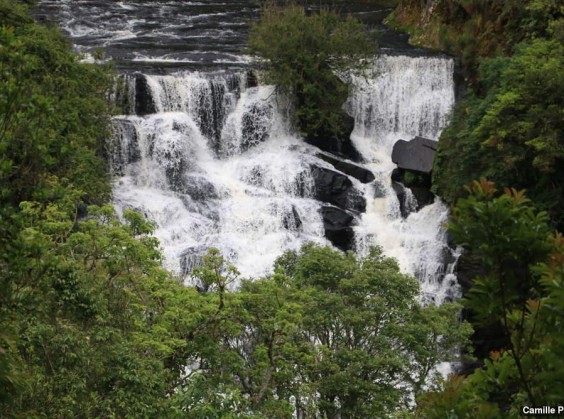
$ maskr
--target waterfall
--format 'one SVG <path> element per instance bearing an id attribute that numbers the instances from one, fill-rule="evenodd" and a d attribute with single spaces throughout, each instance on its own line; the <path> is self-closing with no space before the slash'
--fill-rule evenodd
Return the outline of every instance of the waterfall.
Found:
<path id="1" fill-rule="evenodd" d="M 282 106 L 278 103 L 272 86 L 246 87 L 244 74 L 214 74 L 183 73 L 169 76 L 142 76 L 155 113 L 143 116 L 129 115 L 115 117 L 115 133 L 110 146 L 110 162 L 117 177 L 114 188 L 114 203 L 119 213 L 128 208 L 140 211 L 156 224 L 156 236 L 160 239 L 165 255 L 167 267 L 176 272 L 190 271 L 209 247 L 216 247 L 247 276 L 257 276 L 269 273 L 275 259 L 286 249 L 297 249 L 309 240 L 326 245 L 322 219 L 319 213 L 320 203 L 312 198 L 313 181 L 310 168 L 311 161 L 316 161 L 310 146 L 290 134 Z"/>
<path id="2" fill-rule="evenodd" d="M 382 56 L 374 65 L 374 78 L 356 80 L 356 90 L 348 102 L 348 110 L 355 118 L 356 124 L 351 139 L 366 160 L 366 166 L 374 172 L 376 179 L 373 185 L 365 187 L 368 206 L 356 231 L 357 252 L 365 253 L 370 245 L 381 245 L 387 255 L 397 259 L 403 271 L 416 276 L 422 285 L 422 297 L 425 302 L 441 303 L 446 298 L 456 298 L 458 294 L 456 278 L 452 271 L 458 254 L 447 246 L 445 223 L 448 217 L 448 208 L 438 197 L 429 205 L 416 212 L 413 194 L 401 185 L 394 185 L 390 174 L 395 167 L 390 158 L 394 143 L 400 139 L 409 140 L 415 136 L 438 140 L 441 130 L 447 125 L 449 113 L 454 104 L 453 62 L 450 58 L 433 57 Z M 398 187 L 404 189 L 403 203 L 395 191 Z M 402 217 L 400 208 L 402 203 L 408 213 L 407 217 Z"/>
<path id="3" fill-rule="evenodd" d="M 155 223 L 168 268 L 179 273 L 191 271 L 208 247 L 217 247 L 246 276 L 255 277 L 270 273 L 274 260 L 286 250 L 297 249 L 308 241 L 329 245 L 323 219 L 331 209 L 338 210 L 339 204 L 318 198 L 316 176 L 332 174 L 346 180 L 366 204 L 365 213 L 345 210 L 353 220 L 354 250 L 363 255 L 371 245 L 381 245 L 386 255 L 397 258 L 403 272 L 415 275 L 421 281 L 423 301 L 440 303 L 446 298 L 455 298 L 457 290 L 453 266 L 456 256 L 446 243 L 446 232 L 442 224 L 448 219 L 448 208 L 438 199 L 417 211 L 417 202 L 410 189 L 390 181 L 390 175 L 395 166 L 389 158 L 395 141 L 419 135 L 436 140 L 445 124 L 454 101 L 452 60 L 445 58 L 382 56 L 374 62 L 375 77 L 357 80 L 347 107 L 356 122 L 351 140 L 366 161 L 360 165 L 374 173 L 376 180 L 365 184 L 341 172 L 319 157 L 319 149 L 307 144 L 290 130 L 284 99 L 276 95 L 272 86 L 248 87 L 245 72 L 180 72 L 168 75 L 129 75 L 123 83 L 127 87 L 128 109 L 135 109 L 137 114 L 115 117 L 115 133 L 110 143 L 110 163 L 115 176 L 114 203 L 119 213 L 129 207 L 141 212 Z"/>

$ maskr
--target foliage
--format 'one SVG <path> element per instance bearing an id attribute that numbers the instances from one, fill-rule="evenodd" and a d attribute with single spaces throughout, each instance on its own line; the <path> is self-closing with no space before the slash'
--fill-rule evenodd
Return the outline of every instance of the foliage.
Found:
<path id="1" fill-rule="evenodd" d="M 557 0 L 442 0 L 423 2 L 416 0 L 400 0 L 399 5 L 388 19 L 393 26 L 405 30 L 411 34 L 410 42 L 447 51 L 457 56 L 460 60 L 463 74 L 472 85 L 478 82 L 476 71 L 482 58 L 511 55 L 516 45 L 525 40 L 550 37 L 557 30 L 554 22 L 562 21 L 564 14 L 564 7 Z"/>
<path id="2" fill-rule="evenodd" d="M 368 37 L 362 24 L 349 16 L 343 20 L 336 12 L 324 9 L 317 13 L 308 15 L 303 7 L 292 3 L 285 6 L 279 6 L 274 2 L 268 2 L 263 6 L 261 21 L 253 26 L 250 37 L 250 51 L 262 58 L 267 81 L 274 84 L 293 99 L 294 115 L 297 127 L 303 135 L 317 136 L 321 131 L 339 133 L 342 129 L 342 106 L 348 95 L 349 83 L 340 77 L 347 78 L 350 72 L 359 72 L 367 66 L 376 49 L 376 44 Z"/>
<path id="3" fill-rule="evenodd" d="M 561 397 L 564 346 L 561 317 L 564 312 L 564 301 L 562 293 L 564 282 L 564 240 L 560 234 L 550 235 L 545 214 L 535 211 L 522 192 L 507 189 L 501 196 L 497 196 L 493 183 L 483 180 L 472 185 L 469 198 L 459 200 L 449 229 L 458 241 L 465 244 L 466 250 L 483 260 L 485 275 L 476 279 L 466 298 L 466 303 L 480 322 L 499 322 L 507 336 L 507 345 L 490 354 L 483 367 L 466 378 L 452 376 L 442 391 L 423 395 L 419 401 L 419 411 L 422 417 L 443 417 L 455 414 L 460 418 L 519 416 L 523 406 L 542 406 L 555 405 Z"/>
<path id="4" fill-rule="evenodd" d="M 0 14 L 3 18 L 0 32 L 0 121 L 0 203 L 17 206 L 20 201 L 32 199 L 40 201 L 63 195 L 64 189 L 73 186 L 83 191 L 82 199 L 92 203 L 101 203 L 109 196 L 109 190 L 104 161 L 97 156 L 103 149 L 103 142 L 108 134 L 108 104 L 106 97 L 110 81 L 107 71 L 101 67 L 79 63 L 79 58 L 70 51 L 70 45 L 55 28 L 47 28 L 34 24 L 21 3 L 10 0 L 1 0 L 0 5 Z"/>
<path id="5" fill-rule="evenodd" d="M 172 391 L 181 363 L 170 356 L 185 346 L 184 334 L 169 326 L 171 305 L 197 292 L 178 283 L 160 268 L 160 255 L 157 241 L 150 234 L 153 228 L 136 213 L 128 212 L 123 215 L 127 223 L 123 226 L 110 207 L 89 207 L 89 219 L 76 220 L 73 196 L 46 205 L 35 202 L 22 202 L 19 217 L 22 227 L 14 243 L 11 263 L 5 266 L 3 274 L 9 276 L 13 297 L 3 309 L 11 314 L 11 326 L 19 338 L 11 348 L 12 355 L 17 361 L 23 381 L 16 398 L 1 408 L 8 416 L 37 417 L 107 416 L 140 417 L 160 415 L 167 401 L 165 394 Z M 189 322 L 189 312 L 183 312 L 184 324 Z"/>
<path id="6" fill-rule="evenodd" d="M 433 179 L 435 191 L 451 202 L 461 195 L 462 185 L 479 176 L 486 176 L 497 183 L 527 189 L 531 198 L 537 206 L 549 212 L 554 223 L 561 229 L 564 222 L 563 214 L 564 202 L 564 173 L 562 169 L 564 160 L 564 119 L 562 114 L 564 91 L 564 43 L 554 40 L 537 39 L 529 43 L 522 44 L 512 58 L 498 58 L 486 61 L 480 66 L 480 78 L 487 92 L 484 99 L 471 94 L 457 105 L 451 125 L 443 133 L 439 146 Z"/>
<path id="7" fill-rule="evenodd" d="M 249 414 L 261 417 L 289 417 L 294 408 L 307 417 L 320 416 L 371 417 L 392 412 L 405 403 L 409 395 L 420 392 L 438 363 L 453 357 L 453 348 L 463 345 L 470 331 L 466 324 L 459 324 L 457 317 L 458 307 L 454 304 L 423 308 L 417 303 L 418 288 L 416 280 L 400 273 L 396 261 L 383 257 L 379 249 L 373 249 L 364 259 L 313 245 L 306 245 L 298 252 L 288 252 L 278 260 L 276 274 L 271 278 L 253 281 L 243 280 L 237 292 L 229 293 L 219 285 L 225 283 L 225 275 L 232 271 L 214 250 L 206 257 L 207 265 L 195 273 L 202 282 L 210 282 L 203 278 L 214 278 L 213 285 L 206 294 L 216 302 L 217 310 L 210 316 L 206 330 L 207 348 L 197 363 L 197 368 L 178 397 L 182 408 L 197 416 L 213 410 L 219 416 L 231 414 Z"/>

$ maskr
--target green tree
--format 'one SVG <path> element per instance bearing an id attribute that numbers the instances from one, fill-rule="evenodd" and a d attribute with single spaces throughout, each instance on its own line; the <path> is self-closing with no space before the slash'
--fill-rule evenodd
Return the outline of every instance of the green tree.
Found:
<path id="1" fill-rule="evenodd" d="M 457 348 L 464 344 L 470 332 L 467 324 L 459 324 L 456 304 L 450 304 L 440 307 L 421 307 L 417 300 L 418 285 L 416 280 L 400 273 L 396 262 L 383 256 L 379 249 L 374 249 L 364 258 L 313 245 L 306 245 L 298 252 L 287 252 L 278 260 L 275 274 L 270 278 L 252 281 L 243 280 L 236 292 L 222 294 L 220 287 L 213 287 L 206 293 L 216 302 L 218 309 L 210 318 L 206 331 L 214 337 L 199 349 L 208 348 L 200 357 L 197 370 L 178 397 L 183 409 L 192 414 L 214 411 L 218 417 L 232 413 L 257 415 L 261 417 L 289 417 L 294 408 L 307 417 L 317 416 L 373 417 L 391 413 L 404 405 L 412 394 L 419 393 L 432 377 L 434 369 L 439 362 L 453 359 Z M 229 272 L 227 265 L 213 250 L 205 267 L 197 273 L 200 278 L 214 272 Z"/>
<path id="2" fill-rule="evenodd" d="M 350 16 L 343 19 L 334 11 L 323 9 L 318 13 L 307 14 L 303 7 L 293 3 L 281 7 L 271 0 L 263 5 L 261 21 L 252 27 L 249 43 L 251 52 L 261 58 L 267 81 L 274 84 L 292 99 L 295 120 L 298 130 L 304 135 L 316 136 L 324 132 L 340 134 L 343 129 L 343 119 L 342 106 L 348 97 L 349 89 L 349 75 L 353 72 L 359 73 L 369 65 L 376 52 L 376 43 L 368 37 L 362 24 Z"/>
<path id="3" fill-rule="evenodd" d="M 422 417 L 438 418 L 455 412 L 457 417 L 472 418 L 517 417 L 523 405 L 538 406 L 555 404 L 561 396 L 564 351 L 561 318 L 564 307 L 562 295 L 564 276 L 564 240 L 560 234 L 551 235 L 545 213 L 537 212 L 521 191 L 509 190 L 498 196 L 492 183 L 484 180 L 473 184 L 469 189 L 471 193 L 467 199 L 460 200 L 455 209 L 449 229 L 455 237 L 467 250 L 482 261 L 484 274 L 476 278 L 465 299 L 465 304 L 472 310 L 474 321 L 484 324 L 499 323 L 506 336 L 506 344 L 489 354 L 482 367 L 466 378 L 453 377 L 446 383 L 442 392 L 425 394 L 419 399 L 419 410 Z"/>
<path id="4" fill-rule="evenodd" d="M 110 189 L 105 162 L 100 157 L 104 149 L 104 142 L 110 132 L 109 127 L 110 106 L 107 96 L 111 83 L 110 73 L 102 67 L 80 63 L 78 56 L 71 51 L 70 45 L 58 29 L 43 27 L 34 23 L 21 3 L 13 0 L 0 0 L 0 14 L 3 18 L 0 30 L 0 143 L 0 204 L 17 207 L 21 200 L 46 200 L 63 196 L 65 188 L 75 187 L 83 191 L 82 199 L 90 203 L 103 203 L 109 196 Z"/>
<path id="5" fill-rule="evenodd" d="M 497 58 L 483 62 L 480 68 L 480 80 L 487 92 L 484 98 L 471 94 L 456 107 L 452 123 L 441 136 L 433 177 L 434 190 L 451 202 L 462 195 L 464 184 L 482 176 L 502 185 L 512 185 L 518 188 L 526 188 L 531 198 L 539 208 L 548 211 L 554 223 L 560 228 L 563 222 L 564 194 L 562 187 L 564 179 L 563 163 L 564 159 L 564 128 L 562 115 L 564 90 L 564 44 L 560 41 L 538 39 L 519 46 L 517 53 L 511 58 Z"/>

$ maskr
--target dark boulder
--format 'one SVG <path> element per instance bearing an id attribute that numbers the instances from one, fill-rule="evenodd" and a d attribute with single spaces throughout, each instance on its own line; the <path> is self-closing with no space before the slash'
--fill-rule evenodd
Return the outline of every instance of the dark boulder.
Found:
<path id="1" fill-rule="evenodd" d="M 398 182 L 402 182 L 403 180 L 403 172 L 401 169 L 397 168 L 394 168 L 391 174 L 391 179 L 394 181 Z"/>
<path id="2" fill-rule="evenodd" d="M 172 185 L 174 191 L 189 195 L 192 200 L 202 202 L 206 202 L 211 200 L 220 199 L 223 195 L 216 186 L 207 180 L 205 176 L 191 173 L 189 174 L 183 174 L 182 181 Z"/>
<path id="3" fill-rule="evenodd" d="M 344 113 L 342 115 L 343 126 L 344 128 L 342 134 L 336 134 L 323 129 L 321 129 L 316 133 L 308 135 L 305 139 L 306 142 L 317 147 L 323 151 L 357 162 L 361 162 L 363 160 L 361 155 L 356 149 L 350 139 L 350 136 L 354 128 L 354 118 Z"/>
<path id="4" fill-rule="evenodd" d="M 431 175 L 413 171 L 397 168 L 392 171 L 391 177 L 393 182 L 400 183 L 406 188 L 410 189 L 416 202 L 416 206 L 415 210 L 418 211 L 424 207 L 434 202 L 435 196 L 430 190 L 431 186 Z M 393 185 L 397 193 L 405 194 L 404 191 L 400 191 L 401 188 Z"/>
<path id="5" fill-rule="evenodd" d="M 143 116 L 156 113 L 157 111 L 154 101 L 151 94 L 151 90 L 147 82 L 146 77 L 142 74 L 138 73 L 134 75 L 135 79 L 135 115 Z"/>
<path id="6" fill-rule="evenodd" d="M 435 196 L 431 191 L 425 188 L 417 186 L 411 186 L 409 187 L 417 202 L 417 211 L 428 205 L 432 204 L 434 202 Z"/>
<path id="7" fill-rule="evenodd" d="M 430 173 L 433 168 L 433 163 L 438 142 L 420 137 L 416 137 L 410 141 L 398 140 L 393 147 L 392 156 L 392 161 L 397 164 L 400 169 L 406 169 L 423 173 Z"/>
<path id="8" fill-rule="evenodd" d="M 323 153 L 318 153 L 317 157 L 329 163 L 336 169 L 344 173 L 357 179 L 363 183 L 368 183 L 372 182 L 375 178 L 372 172 L 364 168 L 331 155 Z"/>
<path id="9" fill-rule="evenodd" d="M 327 206 L 322 206 L 320 209 L 320 213 L 323 219 L 326 238 L 336 247 L 344 251 L 351 250 L 353 247 L 354 233 L 353 226 L 356 225 L 356 221 L 353 215 L 349 212 L 339 208 Z"/>
<path id="10" fill-rule="evenodd" d="M 366 207 L 366 201 L 359 191 L 353 186 L 352 182 L 347 176 L 329 169 L 316 166 L 311 167 L 314 184 L 314 190 L 315 188 L 314 199 L 332 204 L 343 209 L 351 210 L 359 212 L 364 212 Z"/>

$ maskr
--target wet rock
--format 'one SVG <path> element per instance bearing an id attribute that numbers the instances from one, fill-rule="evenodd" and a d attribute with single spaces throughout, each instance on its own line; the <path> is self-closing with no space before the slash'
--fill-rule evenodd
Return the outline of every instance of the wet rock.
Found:
<path id="1" fill-rule="evenodd" d="M 143 116 L 156 113 L 157 111 L 154 101 L 151 94 L 151 90 L 147 82 L 146 77 L 142 74 L 138 73 L 134 75 L 135 79 L 135 115 Z"/>
<path id="2" fill-rule="evenodd" d="M 363 183 L 368 183 L 372 182 L 375 178 L 372 172 L 364 168 L 331 155 L 323 153 L 318 153 L 317 157 L 329 163 L 336 169 L 344 173 L 357 179 Z"/>
<path id="3" fill-rule="evenodd" d="M 360 212 L 364 212 L 366 207 L 366 201 L 359 191 L 353 186 L 352 182 L 347 176 L 329 169 L 316 166 L 312 166 L 312 174 L 314 182 L 314 199 L 332 204 L 340 208 Z"/>
<path id="4" fill-rule="evenodd" d="M 374 190 L 373 198 L 382 198 L 386 196 L 386 190 L 384 185 L 380 182 L 376 182 L 372 185 L 373 187 L 373 192 Z"/>
<path id="5" fill-rule="evenodd" d="M 179 255 L 180 264 L 181 272 L 185 275 L 190 275 L 194 268 L 202 264 L 202 258 L 205 254 L 207 250 L 204 246 L 194 246 L 186 249 Z"/>
<path id="6" fill-rule="evenodd" d="M 334 246 L 344 251 L 350 250 L 353 248 L 354 238 L 354 233 L 353 226 L 356 225 L 356 221 L 353 215 L 349 212 L 339 208 L 327 206 L 322 206 L 320 209 L 320 213 L 323 219 L 326 238 L 331 241 Z"/>
<path id="7" fill-rule="evenodd" d="M 246 73 L 246 87 L 248 88 L 257 87 L 258 85 L 258 81 L 256 73 L 252 70 L 248 70 Z"/>
<path id="8" fill-rule="evenodd" d="M 392 187 L 398 198 L 400 207 L 400 212 L 402 217 L 405 218 L 409 215 L 409 212 L 406 203 L 407 194 L 405 188 L 401 183 L 394 181 L 392 181 Z"/>
<path id="9" fill-rule="evenodd" d="M 354 128 L 354 118 L 344 113 L 342 116 L 344 128 L 342 135 L 337 135 L 326 130 L 322 129 L 315 133 L 307 136 L 304 140 L 308 143 L 315 146 L 324 151 L 352 161 L 359 162 L 363 160 L 361 155 L 356 149 L 350 139 L 350 135 Z"/>
<path id="10" fill-rule="evenodd" d="M 297 231 L 301 229 L 302 223 L 301 219 L 295 207 L 296 206 L 292 206 L 291 212 L 284 214 L 283 218 L 282 223 L 285 229 L 292 231 Z"/>
<path id="11" fill-rule="evenodd" d="M 242 136 L 241 151 L 245 151 L 254 146 L 267 140 L 269 137 L 270 128 L 273 111 L 271 104 L 268 104 L 264 106 L 253 105 L 242 117 Z"/>
<path id="12" fill-rule="evenodd" d="M 391 179 L 394 181 L 398 182 L 402 182 L 403 180 L 403 172 L 401 169 L 397 168 L 394 168 L 391 174 Z"/>
<path id="13" fill-rule="evenodd" d="M 418 211 L 424 207 L 433 203 L 435 199 L 435 195 L 431 191 L 431 177 L 429 174 L 425 174 L 404 169 L 397 168 L 392 171 L 391 177 L 393 182 L 400 183 L 402 184 L 404 188 L 409 188 L 415 200 L 416 207 L 415 210 Z"/>
<path id="14" fill-rule="evenodd" d="M 115 133 L 108 141 L 108 148 L 105 152 L 104 157 L 109 162 L 112 174 L 122 176 L 125 172 L 125 167 L 130 164 L 141 160 L 141 151 L 139 145 L 137 133 L 135 126 L 130 120 L 124 119 L 115 120 Z"/>
<path id="15" fill-rule="evenodd" d="M 413 186 L 409 187 L 410 188 L 417 202 L 417 212 L 424 207 L 433 203 L 435 199 L 435 195 L 429 190 L 423 187 Z"/>
<path id="16" fill-rule="evenodd" d="M 208 85 L 208 89 L 204 89 L 200 90 L 198 99 L 199 103 L 199 110 L 197 122 L 203 135 L 211 141 L 213 148 L 217 149 L 220 143 L 221 129 L 224 122 L 225 114 L 224 100 L 225 94 L 225 85 L 215 80 L 209 80 Z"/>
<path id="17" fill-rule="evenodd" d="M 421 137 L 416 137 L 410 141 L 400 140 L 395 143 L 392 153 L 392 161 L 397 164 L 400 169 L 406 169 L 423 173 L 430 173 L 433 168 L 433 163 L 438 142 Z"/>
<path id="18" fill-rule="evenodd" d="M 183 193 L 189 195 L 191 199 L 196 201 L 205 202 L 210 200 L 219 199 L 222 197 L 220 191 L 202 175 L 192 174 L 187 174 L 182 177 L 182 181 L 177 184 L 174 190 L 177 192 Z"/>

